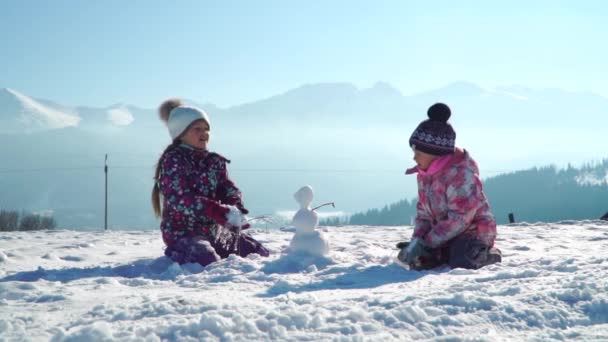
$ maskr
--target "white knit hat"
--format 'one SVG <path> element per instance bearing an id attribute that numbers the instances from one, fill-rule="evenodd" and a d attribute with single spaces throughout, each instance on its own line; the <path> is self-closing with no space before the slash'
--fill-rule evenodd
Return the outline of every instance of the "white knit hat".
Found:
<path id="1" fill-rule="evenodd" d="M 208 116 L 206 112 L 201 109 L 191 106 L 180 105 L 171 110 L 167 123 L 167 124 L 172 140 L 174 140 L 181 136 L 184 132 L 193 122 L 201 119 L 207 122 L 210 127 L 210 121 Z"/>

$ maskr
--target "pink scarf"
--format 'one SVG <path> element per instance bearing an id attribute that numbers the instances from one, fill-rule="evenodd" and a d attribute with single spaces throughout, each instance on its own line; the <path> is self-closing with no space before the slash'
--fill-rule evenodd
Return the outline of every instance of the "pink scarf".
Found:
<path id="1" fill-rule="evenodd" d="M 421 169 L 417 166 L 413 168 L 406 171 L 406 174 L 409 174 L 417 172 L 422 176 L 433 175 L 444 167 L 451 159 L 453 155 L 449 154 L 438 158 L 433 160 L 426 171 Z"/>

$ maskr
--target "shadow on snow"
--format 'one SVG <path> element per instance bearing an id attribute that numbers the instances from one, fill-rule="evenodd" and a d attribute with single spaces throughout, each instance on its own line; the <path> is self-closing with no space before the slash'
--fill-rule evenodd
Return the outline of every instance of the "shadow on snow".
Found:
<path id="1" fill-rule="evenodd" d="M 342 268 L 336 271 L 330 269 L 322 273 L 329 274 L 340 272 L 345 272 L 338 276 L 317 282 L 303 285 L 291 285 L 286 282 L 281 281 L 269 288 L 267 292 L 259 295 L 261 297 L 273 297 L 290 292 L 297 293 L 326 290 L 343 289 L 362 289 L 373 288 L 393 283 L 401 283 L 414 281 L 430 273 L 436 273 L 436 271 L 425 271 L 421 272 L 415 271 L 409 271 L 394 263 L 387 265 L 380 265 L 367 267 L 362 269 L 356 266 Z"/>
<path id="2" fill-rule="evenodd" d="M 129 264 L 112 267 L 69 268 L 59 269 L 45 269 L 40 267 L 35 271 L 31 271 L 19 272 L 0 279 L 0 282 L 18 281 L 29 282 L 33 282 L 41 280 L 54 281 L 65 283 L 76 280 L 94 277 L 113 277 L 134 278 L 141 277 L 156 280 L 165 280 L 174 279 L 178 274 L 183 274 L 183 270 L 179 266 L 169 259 L 163 256 L 155 259 L 142 259 Z"/>

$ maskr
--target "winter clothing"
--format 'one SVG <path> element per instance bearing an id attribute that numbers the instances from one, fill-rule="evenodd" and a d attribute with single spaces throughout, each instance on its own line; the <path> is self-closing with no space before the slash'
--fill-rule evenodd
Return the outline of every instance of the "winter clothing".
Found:
<path id="1" fill-rule="evenodd" d="M 484 243 L 478 240 L 473 240 L 465 236 L 454 238 L 450 243 L 436 249 L 431 249 L 427 247 L 421 248 L 419 253 L 408 253 L 407 248 L 410 242 L 400 242 L 400 245 L 407 247 L 401 249 L 398 259 L 409 265 L 410 269 L 419 270 L 431 269 L 446 264 L 452 268 L 478 269 L 484 266 L 496 263 L 501 261 L 502 257 L 500 250 L 494 247 L 490 248 Z"/>
<path id="2" fill-rule="evenodd" d="M 477 164 L 466 151 L 457 148 L 454 153 L 448 157 L 448 162 L 443 161 L 443 166 L 438 169 L 433 164 L 442 162 L 441 158 L 434 160 L 425 173 L 421 173 L 417 167 L 407 170 L 407 174 L 417 173 L 419 199 L 417 205 L 417 213 L 413 237 L 422 239 L 423 244 L 432 249 L 436 255 L 436 260 L 446 261 L 450 264 L 471 266 L 484 263 L 480 260 L 467 262 L 453 261 L 461 252 L 465 255 L 472 255 L 477 253 L 473 250 L 485 245 L 485 254 L 493 247 L 496 236 L 496 224 L 486 197 L 483 192 Z M 453 242 L 462 240 L 469 242 L 462 242 L 464 247 L 452 247 Z M 428 172 L 435 168 L 435 172 Z"/>
<path id="3" fill-rule="evenodd" d="M 426 246 L 423 242 L 421 238 L 414 238 L 408 245 L 405 249 L 404 257 L 406 262 L 410 264 L 415 263 L 418 259 L 423 258 L 427 258 L 432 257 L 432 250 Z"/>
<path id="4" fill-rule="evenodd" d="M 436 103 L 428 109 L 427 114 L 429 118 L 421 123 L 414 131 L 409 139 L 409 143 L 412 148 L 432 155 L 441 156 L 451 154 L 455 151 L 455 144 L 456 134 L 451 125 L 447 122 L 451 115 L 451 112 L 448 106 L 442 103 Z"/>
<path id="5" fill-rule="evenodd" d="M 402 246 L 397 258 L 403 263 L 408 265 L 410 269 L 417 270 L 431 269 L 442 264 L 438 259 L 440 255 L 432 249 L 420 242 L 416 244 L 416 248 L 407 248 L 413 245 L 415 241 L 420 239 L 415 239 L 409 242 L 400 242 L 398 245 Z"/>
<path id="6" fill-rule="evenodd" d="M 210 126 L 210 120 L 206 112 L 201 109 L 191 106 L 179 105 L 171 110 L 167 123 L 168 129 L 172 140 L 174 140 L 181 136 L 191 124 L 195 121 L 202 119 Z"/>
<path id="7" fill-rule="evenodd" d="M 418 173 L 423 176 L 428 176 L 432 175 L 436 173 L 442 169 L 449 163 L 452 158 L 452 154 L 448 155 L 446 155 L 438 158 L 434 160 L 433 161 L 429 166 L 427 170 L 418 169 Z"/>
<path id="8" fill-rule="evenodd" d="M 181 264 L 186 263 L 198 263 L 205 266 L 221 259 L 226 258 L 231 254 L 235 254 L 244 257 L 252 253 L 256 253 L 266 257 L 269 256 L 269 251 L 249 235 L 245 233 L 239 234 L 232 234 L 225 228 L 221 227 L 221 233 L 211 241 L 205 239 L 205 237 L 199 236 L 181 238 L 165 249 L 165 255 L 174 261 Z"/>
<path id="9" fill-rule="evenodd" d="M 178 262 L 188 262 L 195 260 L 205 265 L 218 259 L 215 254 L 222 258 L 227 257 L 230 245 L 245 244 L 245 248 L 239 254 L 257 253 L 267 256 L 268 252 L 264 247 L 252 238 L 244 234 L 240 237 L 230 229 L 228 218 L 232 208 L 237 208 L 244 215 L 248 211 L 243 207 L 241 192 L 230 179 L 226 167 L 227 159 L 216 153 L 197 150 L 184 143 L 168 150 L 160 160 L 160 170 L 158 185 L 163 197 L 163 206 L 161 228 L 162 236 L 167 247 L 166 254 Z"/>
<path id="10" fill-rule="evenodd" d="M 447 257 L 447 262 L 451 268 L 457 268 L 478 269 L 484 266 L 499 262 L 502 260 L 502 254 L 497 248 L 488 246 L 485 242 L 479 240 L 471 239 L 465 236 L 456 237 L 450 244 L 448 253 L 443 252 Z"/>
<path id="11" fill-rule="evenodd" d="M 206 240 L 200 236 L 196 236 L 194 237 L 186 237 L 179 239 L 172 245 L 168 245 L 165 251 L 165 256 L 180 264 L 189 263 L 198 263 L 205 266 L 221 259 L 221 258 L 216 252 L 210 241 Z"/>
<path id="12" fill-rule="evenodd" d="M 401 250 L 402 249 L 406 249 L 408 247 L 409 243 L 409 241 L 401 241 L 396 244 L 396 248 Z"/>

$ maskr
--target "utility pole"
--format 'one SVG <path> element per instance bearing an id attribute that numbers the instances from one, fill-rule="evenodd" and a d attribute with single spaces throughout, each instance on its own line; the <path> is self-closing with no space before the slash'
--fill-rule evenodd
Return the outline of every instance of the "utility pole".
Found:
<path id="1" fill-rule="evenodd" d="M 108 214 L 108 166 L 107 164 L 108 156 L 109 155 L 105 154 L 105 165 L 104 169 L 105 175 L 105 213 L 104 226 L 104 230 L 107 230 Z"/>

